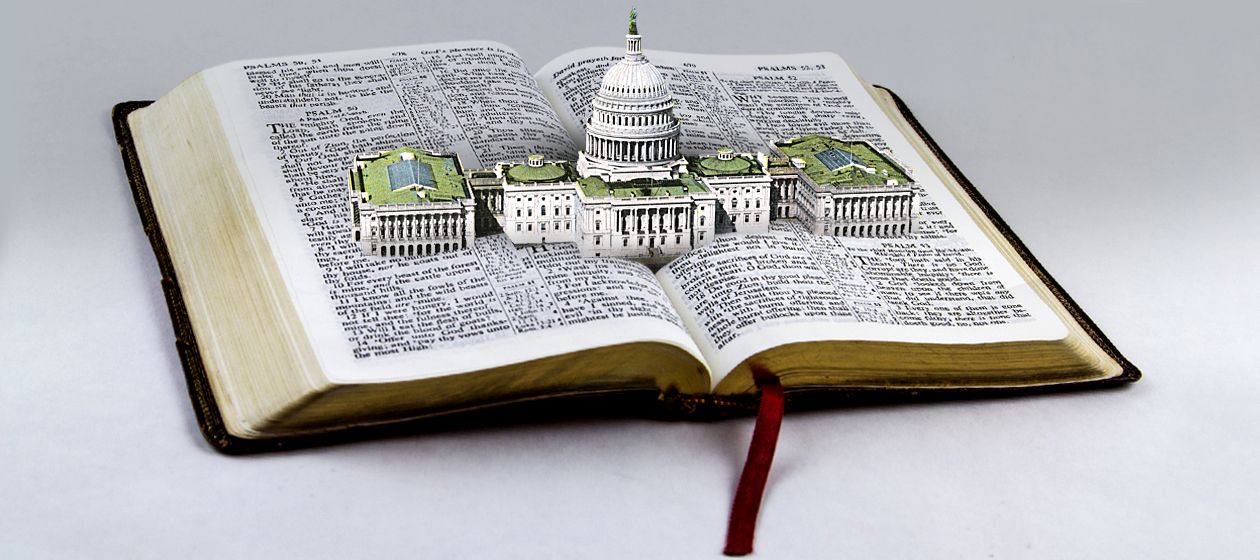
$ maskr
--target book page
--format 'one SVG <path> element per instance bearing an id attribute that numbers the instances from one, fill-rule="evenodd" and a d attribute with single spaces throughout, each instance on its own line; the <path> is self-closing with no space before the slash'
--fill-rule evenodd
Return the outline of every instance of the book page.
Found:
<path id="1" fill-rule="evenodd" d="M 791 220 L 777 220 L 768 235 L 722 235 L 709 245 L 682 256 L 658 273 L 708 360 L 716 382 L 748 356 L 781 344 L 813 340 L 876 340 L 935 343 L 957 343 L 1060 339 L 1067 330 L 1002 256 L 881 109 L 842 59 L 831 53 L 755 56 L 723 56 L 647 51 L 647 57 L 664 75 L 678 104 L 684 153 L 693 154 L 729 147 L 741 152 L 771 152 L 775 142 L 813 133 L 866 141 L 900 161 L 917 184 L 917 219 L 914 234 L 893 238 L 818 237 L 805 232 Z M 606 69 L 622 57 L 618 48 L 576 50 L 550 63 L 535 75 L 575 143 L 581 141 L 581 125 L 589 116 L 590 102 Z"/>
<path id="2" fill-rule="evenodd" d="M 408 145 L 458 155 L 465 169 L 487 167 L 504 160 L 522 160 L 529 154 L 571 158 L 576 149 L 518 55 L 500 44 L 477 42 L 410 47 L 238 62 L 210 69 L 205 76 L 287 287 L 322 366 L 335 382 L 391 381 L 472 371 L 623 342 L 661 341 L 699 353 L 652 273 L 640 264 L 611 259 L 581 259 L 574 245 L 517 248 L 503 235 L 478 238 L 471 249 L 425 257 L 385 258 L 365 255 L 352 239 L 346 178 L 354 156 Z"/>

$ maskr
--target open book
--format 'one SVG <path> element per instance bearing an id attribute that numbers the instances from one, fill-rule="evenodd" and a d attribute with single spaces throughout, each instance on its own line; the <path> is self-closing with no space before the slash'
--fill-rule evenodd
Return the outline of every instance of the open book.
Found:
<path id="1" fill-rule="evenodd" d="M 580 50 L 563 55 L 532 75 L 514 50 L 492 42 L 469 42 L 236 62 L 199 72 L 157 101 L 119 104 L 115 120 L 138 204 L 161 265 L 181 352 L 204 431 L 225 452 L 264 449 L 290 438 L 525 402 L 561 406 L 567 399 L 651 395 L 636 402 L 700 415 L 756 408 L 755 376 L 777 376 L 790 404 L 875 391 L 896 393 L 1066 387 L 1133 381 L 1139 376 L 1062 292 L 888 91 L 864 84 L 837 55 L 718 56 L 648 51 L 678 102 L 684 155 L 729 148 L 742 152 L 772 152 L 777 141 L 811 133 L 860 140 L 896 157 L 914 177 L 920 222 L 912 234 L 895 238 L 819 237 L 784 219 L 762 234 L 726 234 L 658 269 L 615 258 L 582 258 L 571 243 L 516 248 L 503 234 L 478 237 L 471 248 L 422 257 L 384 258 L 365 255 L 355 244 L 346 207 L 346 172 L 355 156 L 405 146 L 458 155 L 466 167 L 487 167 L 539 153 L 549 159 L 575 160 L 600 76 L 622 56 L 618 48 Z"/>

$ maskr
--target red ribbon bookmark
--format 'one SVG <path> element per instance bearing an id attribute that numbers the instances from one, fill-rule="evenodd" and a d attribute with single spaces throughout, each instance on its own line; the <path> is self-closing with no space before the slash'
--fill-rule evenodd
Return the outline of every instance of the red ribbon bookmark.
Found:
<path id="1" fill-rule="evenodd" d="M 756 379 L 761 392 L 759 407 L 752 438 L 747 457 L 737 488 L 729 520 L 726 544 L 724 554 L 730 556 L 742 556 L 752 553 L 756 521 L 776 446 L 784 412 L 784 390 L 777 377 L 767 376 Z"/>

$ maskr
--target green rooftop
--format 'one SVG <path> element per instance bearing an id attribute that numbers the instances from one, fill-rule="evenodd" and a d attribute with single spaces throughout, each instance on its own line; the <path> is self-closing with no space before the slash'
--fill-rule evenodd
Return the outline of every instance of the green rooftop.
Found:
<path id="1" fill-rule="evenodd" d="M 664 196 L 681 196 L 697 193 L 708 193 L 708 189 L 693 176 L 689 174 L 684 174 L 678 179 L 657 180 L 653 179 L 637 179 L 626 181 L 608 183 L 596 176 L 583 178 L 577 182 L 584 195 L 590 197 L 606 197 L 611 196 L 617 198 L 651 197 Z"/>
<path id="2" fill-rule="evenodd" d="M 588 197 L 608 197 L 609 191 L 607 184 L 600 178 L 596 176 L 582 178 L 577 182 L 584 195 Z"/>
<path id="3" fill-rule="evenodd" d="M 913 181 L 889 158 L 864 141 L 844 141 L 822 135 L 809 135 L 776 144 L 777 149 L 787 156 L 805 161 L 804 173 L 818 185 L 852 186 L 883 186 L 890 178 L 902 186 Z M 875 169 L 875 173 L 869 173 L 862 167 Z"/>
<path id="4" fill-rule="evenodd" d="M 519 183 L 535 183 L 570 182 L 576 181 L 579 176 L 572 164 L 568 162 L 560 162 L 556 163 L 548 163 L 538 167 L 531 167 L 526 164 L 519 164 L 508 167 L 505 174 L 510 182 Z"/>
<path id="5" fill-rule="evenodd" d="M 762 173 L 761 165 L 757 161 L 741 156 L 734 156 L 730 159 L 724 160 L 717 157 L 688 158 L 689 170 L 699 175 L 708 177 L 715 176 L 740 175 L 758 174 Z"/>
<path id="6" fill-rule="evenodd" d="M 389 151 L 369 160 L 357 159 L 355 169 L 351 174 L 351 189 L 368 194 L 367 202 L 377 205 L 412 204 L 431 202 L 448 202 L 469 197 L 458 161 L 454 156 L 436 155 L 412 148 L 405 147 Z"/>

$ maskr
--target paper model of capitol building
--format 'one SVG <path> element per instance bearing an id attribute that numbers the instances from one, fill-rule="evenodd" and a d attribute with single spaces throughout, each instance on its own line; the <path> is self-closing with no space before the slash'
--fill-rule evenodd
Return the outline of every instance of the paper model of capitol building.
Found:
<path id="1" fill-rule="evenodd" d="M 624 58 L 605 73 L 586 127 L 585 149 L 576 162 L 547 160 L 533 155 L 524 162 L 500 162 L 490 169 L 462 170 L 457 157 L 403 148 L 355 158 L 349 177 L 353 236 L 367 254 L 385 256 L 417 256 L 470 247 L 476 235 L 503 232 L 516 244 L 575 242 L 582 255 L 622 257 L 660 265 L 727 232 L 766 233 L 773 219 L 795 219 L 816 235 L 879 237 L 904 235 L 913 231 L 916 209 L 914 186 L 903 166 L 865 142 L 810 135 L 775 144 L 778 154 L 737 153 L 725 148 L 713 154 L 683 157 L 679 150 L 681 122 L 673 113 L 674 101 L 662 74 L 644 57 L 633 16 Z"/>

